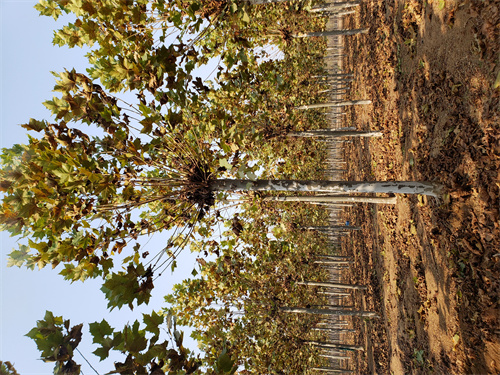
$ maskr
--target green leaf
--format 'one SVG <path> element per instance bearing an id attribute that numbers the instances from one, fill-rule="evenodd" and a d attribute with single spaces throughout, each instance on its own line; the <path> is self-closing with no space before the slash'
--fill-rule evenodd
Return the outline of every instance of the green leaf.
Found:
<path id="1" fill-rule="evenodd" d="M 157 314 L 154 310 L 151 315 L 145 314 L 143 314 L 143 321 L 146 325 L 146 331 L 153 333 L 156 336 L 158 336 L 160 332 L 159 326 L 164 323 L 164 316 L 161 314 Z"/>
<path id="2" fill-rule="evenodd" d="M 225 373 L 227 373 L 231 372 L 233 368 L 234 362 L 231 358 L 227 353 L 223 352 L 219 356 L 217 360 L 217 365 L 219 369 Z"/>
<path id="3" fill-rule="evenodd" d="M 139 322 L 135 321 L 132 327 L 126 326 L 123 332 L 125 344 L 125 349 L 129 352 L 134 353 L 138 353 L 145 349 L 146 349 L 148 341 L 145 336 L 145 330 L 139 330 Z"/>
<path id="4" fill-rule="evenodd" d="M 106 336 L 112 335 L 114 331 L 113 329 L 105 319 L 103 319 L 100 323 L 98 322 L 90 323 L 89 326 L 90 333 L 92 334 L 93 338 L 93 343 L 97 343 L 102 345 L 104 340 L 105 340 Z"/>

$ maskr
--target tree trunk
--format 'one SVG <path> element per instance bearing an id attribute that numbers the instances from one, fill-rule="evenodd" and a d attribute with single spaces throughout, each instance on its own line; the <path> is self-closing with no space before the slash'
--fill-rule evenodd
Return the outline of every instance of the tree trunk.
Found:
<path id="1" fill-rule="evenodd" d="M 337 260 L 352 260 L 353 258 L 349 256 L 333 255 L 317 255 L 317 257 L 322 259 Z"/>
<path id="2" fill-rule="evenodd" d="M 355 76 L 351 73 L 330 73 L 332 74 L 316 75 L 312 75 L 311 78 L 320 79 L 325 79 L 343 77 L 352 78 Z"/>
<path id="3" fill-rule="evenodd" d="M 397 181 L 373 182 L 337 181 L 315 180 L 252 180 L 230 179 L 218 179 L 210 182 L 209 188 L 213 191 L 278 191 L 301 192 L 349 193 L 367 193 L 408 194 L 420 194 L 438 197 L 442 190 L 442 186 L 428 182 Z"/>
<path id="4" fill-rule="evenodd" d="M 366 105 L 371 104 L 371 100 L 352 100 L 354 101 L 334 102 L 324 103 L 305 105 L 295 107 L 295 109 L 313 109 L 317 108 L 336 107 L 346 106 L 357 105 Z"/>
<path id="5" fill-rule="evenodd" d="M 338 288 L 352 290 L 365 290 L 368 288 L 364 285 L 348 284 L 337 283 L 321 282 L 297 282 L 298 285 L 317 286 L 333 288 Z"/>
<path id="6" fill-rule="evenodd" d="M 352 261 L 342 261 L 338 260 L 340 261 L 316 261 L 312 262 L 315 264 L 326 265 L 345 265 L 354 264 L 354 262 Z"/>
<path id="7" fill-rule="evenodd" d="M 339 374 L 350 373 L 354 373 L 354 371 L 346 369 L 339 369 L 331 367 L 314 367 L 310 370 L 322 371 Z M 343 357 L 347 359 L 349 358 L 347 357 Z"/>
<path id="8" fill-rule="evenodd" d="M 325 5 L 321 5 L 315 6 L 311 9 L 311 12 L 319 12 L 324 11 L 337 10 L 346 9 L 352 7 L 356 7 L 360 5 L 360 1 L 345 1 L 347 2 L 342 2 L 330 3 Z"/>
<path id="9" fill-rule="evenodd" d="M 375 312 L 367 311 L 358 311 L 346 310 L 338 309 L 340 310 L 322 309 L 316 309 L 293 307 L 280 307 L 279 310 L 283 312 L 296 313 L 301 313 L 321 315 L 344 316 L 357 316 L 371 318 L 378 318 L 378 316 Z"/>
<path id="10" fill-rule="evenodd" d="M 306 343 L 308 343 L 318 347 L 325 348 L 329 348 L 340 349 L 349 350 L 364 351 L 364 347 L 359 345 L 352 345 L 337 343 L 322 342 L 314 341 L 306 341 Z"/>
<path id="11" fill-rule="evenodd" d="M 345 196 L 339 195 L 337 196 L 282 196 L 280 197 L 276 196 L 272 196 L 264 197 L 264 200 L 271 201 L 282 201 L 305 202 L 310 203 L 327 202 L 331 203 L 346 202 L 367 203 L 382 204 L 397 204 L 397 197 L 374 197 L 352 196 Z"/>
<path id="12" fill-rule="evenodd" d="M 360 34 L 367 34 L 369 30 L 370 29 L 353 29 L 351 30 L 334 30 L 318 32 L 301 33 L 292 35 L 295 38 L 318 37 L 329 36 L 346 36 Z"/>
<path id="13" fill-rule="evenodd" d="M 327 231 L 343 229 L 344 230 L 361 230 L 361 227 L 352 226 L 336 225 L 333 225 L 329 226 L 318 226 L 300 227 L 300 229 L 316 231 Z"/>
<path id="14" fill-rule="evenodd" d="M 312 330 L 325 332 L 328 333 L 332 332 L 333 333 L 353 333 L 358 331 L 354 329 L 342 328 L 329 328 L 315 327 L 317 328 L 312 328 Z"/>
<path id="15" fill-rule="evenodd" d="M 351 358 L 347 356 L 335 355 L 323 354 L 319 354 L 320 357 L 329 358 L 329 359 L 344 360 L 348 360 Z M 341 369 L 340 371 L 342 371 Z"/>
<path id="16" fill-rule="evenodd" d="M 364 137 L 368 138 L 381 137 L 384 135 L 382 132 L 367 132 L 356 130 L 327 130 L 319 129 L 317 130 L 308 130 L 297 132 L 290 132 L 285 136 L 290 137 L 328 137 L 332 138 L 353 137 Z"/>
<path id="17" fill-rule="evenodd" d="M 249 3 L 253 5 L 260 5 L 274 3 L 290 1 L 291 0 L 242 0 Z"/>

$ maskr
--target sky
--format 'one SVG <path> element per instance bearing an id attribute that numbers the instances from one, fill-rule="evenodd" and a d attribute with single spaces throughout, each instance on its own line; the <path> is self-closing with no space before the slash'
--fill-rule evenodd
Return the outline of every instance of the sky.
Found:
<path id="1" fill-rule="evenodd" d="M 107 303 L 100 289 L 102 283 L 98 280 L 89 280 L 84 283 L 78 282 L 71 284 L 58 275 L 58 270 L 48 268 L 32 271 L 16 268 L 7 268 L 7 256 L 16 246 L 16 241 L 4 232 L 0 232 L 0 284 L 0 361 L 11 361 L 20 374 L 52 374 L 54 364 L 42 362 L 34 341 L 24 336 L 36 325 L 36 321 L 43 318 L 46 310 L 71 321 L 71 326 L 84 322 L 82 343 L 78 347 L 96 370 L 101 374 L 114 370 L 113 361 L 123 361 L 126 357 L 118 356 L 102 362 L 90 352 L 97 348 L 92 346 L 87 324 L 104 318 L 114 327 L 121 330 L 126 323 L 142 318 L 141 312 L 150 313 L 153 309 L 157 311 L 164 305 L 162 297 L 171 290 L 173 284 L 188 276 L 195 265 L 196 254 L 191 254 L 186 249 L 177 260 L 179 266 L 174 275 L 164 275 L 156 280 L 150 305 L 142 309 L 135 309 L 132 313 L 126 307 L 109 312 L 106 307 Z M 14 143 L 26 143 L 26 130 L 18 125 L 26 122 L 31 118 L 50 120 L 50 113 L 41 103 L 52 98 L 52 89 L 55 82 L 51 72 L 74 68 L 82 73 L 87 65 L 83 50 L 62 48 L 52 46 L 53 29 L 67 22 L 55 22 L 52 18 L 39 16 L 33 6 L 38 2 L 34 0 L 0 0 L 1 49 L 0 132 L 0 148 L 11 147 Z M 79 355 L 75 354 L 75 361 L 82 365 L 82 374 L 96 374 Z M 145 250 L 163 248 L 164 238 L 154 237 Z M 187 339 L 186 343 L 190 348 L 195 344 Z"/>

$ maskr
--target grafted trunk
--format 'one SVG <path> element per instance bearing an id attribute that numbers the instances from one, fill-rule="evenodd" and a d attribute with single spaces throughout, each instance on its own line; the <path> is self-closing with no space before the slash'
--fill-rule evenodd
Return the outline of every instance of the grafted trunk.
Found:
<path id="1" fill-rule="evenodd" d="M 442 190 L 442 186 L 428 182 L 398 181 L 374 182 L 338 181 L 314 180 L 251 180 L 229 179 L 218 179 L 210 182 L 209 188 L 213 191 L 276 191 L 305 192 L 346 193 L 373 193 L 402 194 L 420 194 L 438 197 Z"/>

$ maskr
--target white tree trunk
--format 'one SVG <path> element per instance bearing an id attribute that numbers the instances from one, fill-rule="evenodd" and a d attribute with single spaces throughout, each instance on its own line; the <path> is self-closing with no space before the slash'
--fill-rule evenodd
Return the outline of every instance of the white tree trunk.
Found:
<path id="1" fill-rule="evenodd" d="M 364 285 L 348 284 L 337 283 L 321 282 L 297 282 L 298 285 L 315 286 L 325 287 L 332 288 L 337 288 L 351 290 L 365 290 L 368 288 Z"/>
<path id="2" fill-rule="evenodd" d="M 363 203 L 386 204 L 397 204 L 397 197 L 374 197 L 352 196 L 348 196 L 338 195 L 336 196 L 283 196 L 279 197 L 275 196 L 264 197 L 264 200 L 269 201 L 286 201 L 314 203 L 331 203 L 348 202 Z"/>
<path id="3" fill-rule="evenodd" d="M 321 357 L 332 359 L 343 360 L 347 360 L 351 358 L 347 356 L 335 355 L 323 354 L 319 354 L 320 358 Z"/>
<path id="4" fill-rule="evenodd" d="M 329 36 L 346 36 L 360 34 L 367 34 L 369 30 L 370 29 L 353 29 L 351 30 L 334 30 L 318 32 L 301 33 L 292 35 L 295 38 L 318 37 Z"/>
<path id="5" fill-rule="evenodd" d="M 371 100 L 352 100 L 354 101 L 334 102 L 324 103 L 305 105 L 295 107 L 295 109 L 314 109 L 318 108 L 335 107 L 347 106 L 358 105 L 367 105 L 371 104 Z"/>
<path id="6" fill-rule="evenodd" d="M 364 351 L 364 347 L 359 345 L 351 345 L 339 343 L 320 342 L 316 341 L 306 341 L 306 342 L 315 346 L 321 347 L 324 348 L 331 348 L 338 349 L 351 350 Z"/>
<path id="7" fill-rule="evenodd" d="M 347 2 L 342 2 L 330 3 L 325 5 L 321 5 L 315 6 L 311 9 L 311 13 L 312 12 L 333 11 L 350 8 L 351 7 L 356 7 L 360 5 L 360 1 L 345 1 Z"/>
<path id="8" fill-rule="evenodd" d="M 329 226 L 316 226 L 300 227 L 300 229 L 309 230 L 323 231 L 340 230 L 361 230 L 361 227 L 352 226 L 338 225 L 331 225 Z"/>
<path id="9" fill-rule="evenodd" d="M 420 194 L 438 197 L 442 190 L 442 186 L 428 182 L 399 181 L 373 182 L 337 181 L 315 180 L 251 180 L 229 179 L 219 179 L 211 181 L 209 186 L 212 191 L 276 191 L 305 192 L 346 193 L 373 193 L 402 194 Z"/>
<path id="10" fill-rule="evenodd" d="M 280 307 L 279 310 L 283 312 L 296 313 L 301 313 L 321 315 L 344 316 L 357 316 L 371 318 L 378 318 L 378 316 L 375 312 L 367 311 L 362 311 L 340 310 L 320 309 L 316 309 L 293 307 Z"/>
<path id="11" fill-rule="evenodd" d="M 324 265 L 345 265 L 354 264 L 354 262 L 352 261 L 343 261 L 340 260 L 336 261 L 316 261 L 312 262 L 315 264 Z"/>
<path id="12" fill-rule="evenodd" d="M 342 328 L 329 328 L 315 327 L 317 328 L 312 328 L 312 330 L 325 332 L 328 333 L 349 333 L 358 332 L 354 329 Z"/>
<path id="13" fill-rule="evenodd" d="M 328 372 L 329 373 L 339 374 L 354 373 L 354 371 L 346 369 L 341 369 L 330 367 L 312 367 L 311 370 Z"/>
<path id="14" fill-rule="evenodd" d="M 274 3 L 290 1 L 291 0 L 242 0 L 252 4 L 253 5 L 258 5 Z"/>

